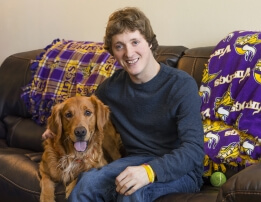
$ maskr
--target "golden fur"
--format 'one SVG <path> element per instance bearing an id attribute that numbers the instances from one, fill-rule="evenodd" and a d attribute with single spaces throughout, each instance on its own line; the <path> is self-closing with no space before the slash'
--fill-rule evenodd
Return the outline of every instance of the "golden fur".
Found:
<path id="1" fill-rule="evenodd" d="M 109 118 L 109 108 L 94 96 L 89 97 L 77 96 L 68 99 L 62 103 L 56 104 L 53 108 L 51 116 L 48 119 L 47 128 L 54 134 L 54 138 L 49 138 L 44 141 L 44 151 L 40 165 L 40 171 L 41 179 L 40 183 L 41 187 L 41 191 L 40 202 L 54 202 L 55 183 L 62 182 L 66 187 L 66 197 L 67 199 L 76 183 L 78 174 L 93 168 L 98 168 L 106 165 L 108 161 L 115 160 L 121 157 L 120 152 L 119 152 L 121 143 L 119 135 L 116 132 Z M 105 158 L 105 153 L 109 160 Z"/>

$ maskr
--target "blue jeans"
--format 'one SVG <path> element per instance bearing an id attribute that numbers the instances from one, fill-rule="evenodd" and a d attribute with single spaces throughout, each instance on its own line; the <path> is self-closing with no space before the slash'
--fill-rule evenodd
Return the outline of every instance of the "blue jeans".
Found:
<path id="1" fill-rule="evenodd" d="M 91 169 L 90 171 L 82 173 L 79 177 L 76 185 L 69 197 L 69 202 L 100 202 L 104 201 L 109 202 L 113 201 L 122 202 L 151 202 L 160 197 L 161 196 L 171 193 L 181 193 L 196 192 L 200 189 L 194 179 L 188 175 L 183 176 L 177 180 L 163 183 L 157 182 L 152 183 L 145 186 L 141 188 L 129 196 L 126 196 L 116 193 L 115 178 L 128 166 L 136 166 L 151 161 L 154 157 L 150 157 L 132 156 L 130 157 L 125 157 L 117 160 L 105 166 L 100 169 Z"/>

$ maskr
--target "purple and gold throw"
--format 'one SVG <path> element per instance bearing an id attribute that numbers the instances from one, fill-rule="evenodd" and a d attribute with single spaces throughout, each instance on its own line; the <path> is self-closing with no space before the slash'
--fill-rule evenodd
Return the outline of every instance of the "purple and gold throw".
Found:
<path id="1" fill-rule="evenodd" d="M 94 93 L 100 83 L 113 74 L 115 70 L 121 68 L 114 58 L 103 48 L 103 43 L 99 43 L 82 41 L 61 40 L 57 39 L 51 45 L 47 46 L 44 53 L 43 53 L 32 63 L 31 68 L 33 75 L 32 82 L 23 88 L 22 100 L 23 98 L 29 111 L 32 115 L 33 120 L 40 125 L 46 124 L 46 121 L 50 114 L 52 106 L 57 103 L 59 103 L 72 96 L 89 96 Z"/>
<path id="2" fill-rule="evenodd" d="M 204 71 L 201 85 L 199 91 L 202 101 L 201 113 L 204 121 L 203 122 L 205 136 L 205 151 L 206 155 L 205 162 L 205 176 L 211 175 L 212 171 L 219 169 L 225 172 L 225 165 L 230 165 L 239 168 L 247 166 L 260 161 L 261 151 L 261 65 L 261 32 L 249 31 L 236 31 L 228 34 L 225 38 L 221 40 L 215 48 Z"/>

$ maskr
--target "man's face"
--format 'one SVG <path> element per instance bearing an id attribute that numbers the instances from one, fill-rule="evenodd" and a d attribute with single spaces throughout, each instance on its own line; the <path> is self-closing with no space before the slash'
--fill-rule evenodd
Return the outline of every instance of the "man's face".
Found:
<path id="1" fill-rule="evenodd" d="M 152 52 L 148 43 L 145 39 L 143 35 L 142 36 L 138 30 L 132 32 L 128 30 L 120 34 L 114 35 L 112 38 L 112 51 L 115 58 L 128 73 L 133 81 L 139 83 L 143 82 L 149 75 L 150 70 L 150 66 L 154 64 L 153 62 L 155 61 Z"/>

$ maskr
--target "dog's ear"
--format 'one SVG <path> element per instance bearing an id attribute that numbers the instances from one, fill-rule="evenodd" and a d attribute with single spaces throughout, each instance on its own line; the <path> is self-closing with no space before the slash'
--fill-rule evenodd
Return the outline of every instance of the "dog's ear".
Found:
<path id="1" fill-rule="evenodd" d="M 55 138 L 58 138 L 58 140 L 61 136 L 62 130 L 61 113 L 61 109 L 62 109 L 64 104 L 63 103 L 59 103 L 54 106 L 53 106 L 51 114 L 49 118 L 48 117 L 47 128 L 54 134 Z"/>
<path id="2" fill-rule="evenodd" d="M 105 125 L 109 120 L 110 112 L 109 107 L 104 104 L 94 95 L 92 95 L 91 98 L 92 103 L 95 105 L 96 111 L 97 127 L 99 131 L 103 131 L 103 129 Z"/>

